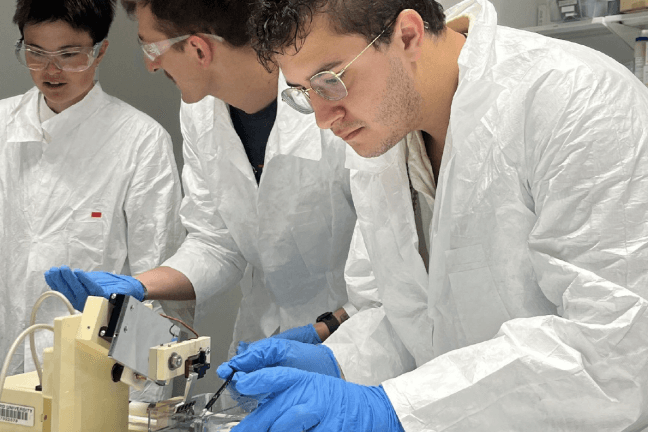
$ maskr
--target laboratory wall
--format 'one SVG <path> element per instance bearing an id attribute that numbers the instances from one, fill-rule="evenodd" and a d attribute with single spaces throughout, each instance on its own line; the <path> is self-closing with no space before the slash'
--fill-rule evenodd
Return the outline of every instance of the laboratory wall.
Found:
<path id="1" fill-rule="evenodd" d="M 537 5 L 541 2 L 543 3 L 547 0 L 490 0 L 497 10 L 499 24 L 516 28 L 522 28 L 535 26 L 537 21 Z M 460 2 L 460 0 L 439 0 L 439 3 L 446 9 Z"/>
<path id="2" fill-rule="evenodd" d="M 98 70 L 98 78 L 105 92 L 123 100 L 151 116 L 164 126 L 172 137 L 178 167 L 182 167 L 182 140 L 179 121 L 180 93 L 173 83 L 162 73 L 151 74 L 146 71 L 143 60 L 143 54 L 137 43 L 137 24 L 128 18 L 120 6 L 108 38 L 110 44 L 106 55 Z M 0 82 L 0 99 L 22 94 L 33 86 L 28 70 L 19 64 L 14 55 L 14 43 L 20 36 L 18 29 L 12 22 L 15 6 L 15 0 L 0 0 Z M 214 298 L 209 306 L 214 311 L 206 322 L 202 322 L 197 329 L 201 334 L 212 336 L 212 361 L 217 365 L 226 359 L 228 349 L 232 339 L 233 326 L 241 296 L 239 289 Z M 217 381 L 214 368 L 206 380 L 201 380 L 198 385 L 198 390 L 213 391 Z"/>
<path id="3" fill-rule="evenodd" d="M 495 8 L 497 13 L 498 24 L 519 29 L 526 29 L 538 26 L 538 5 L 546 5 L 549 9 L 552 22 L 560 22 L 560 15 L 556 0 L 489 0 Z M 633 48 L 611 32 L 597 32 L 593 35 L 590 31 L 561 37 L 572 42 L 581 44 L 595 49 L 613 58 L 627 67 L 631 69 L 634 56 Z M 457 4 L 461 0 L 437 0 L 446 9 Z"/>

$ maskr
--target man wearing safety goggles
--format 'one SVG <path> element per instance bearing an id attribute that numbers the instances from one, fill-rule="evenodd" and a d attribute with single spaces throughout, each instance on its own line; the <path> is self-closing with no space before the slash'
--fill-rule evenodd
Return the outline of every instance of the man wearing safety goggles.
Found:
<path id="1" fill-rule="evenodd" d="M 67 268 L 54 268 L 45 275 L 50 287 L 84 303 L 88 294 L 108 296 L 113 292 L 135 288 L 153 300 L 197 300 L 196 321 L 200 323 L 202 315 L 215 313 L 203 306 L 206 300 L 237 286 L 247 268 L 251 270 L 252 288 L 243 287 L 243 297 L 235 326 L 233 352 L 238 341 L 252 341 L 279 333 L 282 337 L 317 343 L 329 336 L 343 320 L 362 306 L 377 302 L 370 268 L 361 250 L 349 249 L 356 220 L 344 143 L 329 132 L 320 131 L 313 116 L 300 115 L 278 100 L 280 93 L 288 87 L 280 72 L 267 72 L 258 61 L 245 27 L 250 11 L 249 2 L 238 0 L 121 0 L 129 14 L 137 19 L 139 40 L 149 72 L 163 71 L 180 89 L 183 102 L 180 115 L 184 144 L 183 178 L 185 193 L 181 215 L 188 230 L 187 238 L 176 255 L 157 268 L 127 280 L 116 281 L 107 273 L 74 271 Z M 347 301 L 347 282 L 364 289 L 365 295 L 357 295 L 353 304 Z M 350 254 L 353 263 L 345 281 L 345 262 Z"/>
<path id="2" fill-rule="evenodd" d="M 181 197 L 179 181 L 169 135 L 154 120 L 121 101 L 106 94 L 94 77 L 108 47 L 107 35 L 114 16 L 115 0 L 18 0 L 14 20 L 22 34 L 14 49 L 17 59 L 31 74 L 35 87 L 23 94 L 0 101 L 0 297 L 0 361 L 4 359 L 13 341 L 29 324 L 31 308 L 42 293 L 49 290 L 42 274 L 53 265 L 66 265 L 87 270 L 104 270 L 119 273 L 140 273 L 158 265 L 174 253 L 185 235 L 178 217 Z M 45 323 L 68 312 L 61 302 L 46 301 L 39 312 L 38 319 Z M 28 350 L 19 349 L 9 369 L 10 374 L 33 370 L 32 357 Z M 37 352 L 53 344 L 48 335 L 36 334 Z M 74 309 L 82 310 L 82 305 L 73 302 Z"/>

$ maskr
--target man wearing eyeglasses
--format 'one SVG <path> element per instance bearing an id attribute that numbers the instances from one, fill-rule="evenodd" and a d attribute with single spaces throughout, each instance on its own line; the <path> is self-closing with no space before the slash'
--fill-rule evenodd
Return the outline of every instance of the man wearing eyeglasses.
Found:
<path id="1" fill-rule="evenodd" d="M 14 48 L 17 59 L 31 75 L 36 86 L 24 94 L 0 101 L 0 199 L 0 294 L 0 362 L 4 360 L 13 341 L 29 324 L 31 308 L 41 294 L 49 290 L 42 274 L 53 265 L 67 265 L 74 268 L 136 274 L 157 266 L 174 253 L 185 236 L 179 217 L 181 191 L 169 135 L 158 123 L 132 107 L 104 93 L 94 77 L 108 47 L 107 35 L 114 16 L 114 0 L 19 0 L 14 17 L 22 36 Z M 53 318 L 69 313 L 59 299 L 47 299 L 38 313 L 39 322 L 52 322 Z M 32 356 L 27 346 L 19 349 L 9 368 L 10 374 L 33 370 Z M 37 333 L 37 353 L 53 343 L 49 334 Z M 82 310 L 82 305 L 74 301 L 76 310 Z"/>
<path id="2" fill-rule="evenodd" d="M 399 313 L 419 307 L 415 299 L 400 294 L 401 284 L 382 287 L 383 309 L 397 332 L 367 335 L 362 328 L 373 328 L 371 311 L 362 311 L 342 325 L 325 343 L 335 356 L 310 357 L 310 362 L 338 362 L 347 381 L 293 368 L 270 367 L 259 370 L 259 365 L 276 366 L 277 350 L 298 352 L 299 342 L 287 341 L 269 353 L 263 341 L 219 368 L 221 377 L 236 371 L 232 383 L 242 395 L 264 395 L 263 404 L 232 431 L 571 431 L 640 431 L 648 427 L 648 330 L 648 134 L 648 90 L 621 64 L 589 48 L 497 25 L 495 9 L 485 0 L 465 0 L 444 13 L 434 0 L 261 0 L 250 22 L 260 59 L 278 63 L 292 88 L 284 93 L 286 101 L 301 112 L 314 112 L 319 126 L 340 135 L 360 156 L 368 157 L 352 171 L 354 200 L 372 204 L 356 208 L 380 289 L 378 269 L 401 257 L 376 248 L 382 239 L 394 236 L 404 245 L 413 239 L 384 221 L 413 219 L 412 208 L 398 204 L 397 193 L 384 194 L 374 186 L 379 182 L 395 192 L 410 180 L 433 206 L 428 228 L 430 245 L 428 303 L 418 314 L 432 319 L 432 335 L 414 326 L 399 329 Z M 375 356 L 392 339 L 433 341 L 434 359 L 386 378 L 402 357 L 399 352 Z M 406 152 L 396 143 L 406 136 Z M 373 380 L 364 373 L 375 369 Z"/>
<path id="3" fill-rule="evenodd" d="M 243 296 L 235 326 L 232 351 L 237 350 L 239 341 L 249 342 L 275 335 L 316 343 L 327 337 L 348 316 L 364 305 L 378 302 L 369 265 L 361 251 L 353 250 L 348 282 L 358 289 L 352 303 L 348 301 L 345 265 L 356 220 L 345 162 L 346 145 L 332 134 L 318 129 L 313 116 L 302 116 L 277 100 L 280 92 L 287 88 L 283 77 L 276 71 L 270 73 L 262 67 L 250 45 L 245 26 L 250 10 L 248 2 L 235 0 L 123 0 L 126 10 L 137 19 L 139 38 L 149 72 L 163 71 L 181 90 L 183 103 L 180 114 L 184 144 L 183 182 L 186 194 L 181 213 L 189 234 L 177 254 L 159 267 L 130 280 L 111 283 L 105 274 L 52 269 L 46 277 L 51 286 L 72 298 L 84 299 L 88 294 L 109 296 L 115 290 L 133 286 L 146 287 L 147 299 L 197 300 L 196 320 L 200 321 L 204 315 L 218 313 L 203 307 L 207 300 L 236 286 L 247 268 L 252 272 L 252 287 L 243 286 Z"/>

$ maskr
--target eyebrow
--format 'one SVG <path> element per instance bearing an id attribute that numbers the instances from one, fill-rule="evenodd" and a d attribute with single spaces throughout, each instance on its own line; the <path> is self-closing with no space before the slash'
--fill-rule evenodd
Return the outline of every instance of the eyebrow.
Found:
<path id="1" fill-rule="evenodd" d="M 26 44 L 28 45 L 39 49 L 43 51 L 54 52 L 56 52 L 71 48 L 81 48 L 84 46 L 80 45 L 66 45 L 58 48 L 58 49 L 51 51 L 46 50 L 38 45 L 36 44 Z"/>
<path id="2" fill-rule="evenodd" d="M 343 63 L 342 59 L 337 61 L 333 61 L 325 64 L 317 69 L 318 70 L 309 76 L 312 77 L 318 74 L 319 73 L 326 71 L 332 71 L 333 68 L 335 68 Z M 286 84 L 291 87 L 295 87 L 298 88 L 303 87 L 303 86 L 286 81 Z"/>

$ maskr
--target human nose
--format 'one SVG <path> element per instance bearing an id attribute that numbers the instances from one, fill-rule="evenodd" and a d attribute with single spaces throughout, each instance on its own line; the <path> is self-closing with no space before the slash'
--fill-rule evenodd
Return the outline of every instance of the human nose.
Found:
<path id="1" fill-rule="evenodd" d="M 157 58 L 154 60 L 152 60 L 146 56 L 144 56 L 144 60 L 146 69 L 151 73 L 154 73 L 160 69 L 160 65 L 159 58 Z"/>
<path id="2" fill-rule="evenodd" d="M 45 67 L 46 72 L 51 75 L 52 74 L 56 74 L 61 73 L 61 70 L 52 58 L 48 58 L 48 61 Z"/>
<path id="3" fill-rule="evenodd" d="M 338 101 L 332 101 L 326 100 L 319 96 L 320 95 L 313 94 L 310 99 L 316 119 L 316 122 L 319 128 L 324 129 L 330 129 L 336 122 L 344 117 L 345 113 L 344 109 Z"/>

